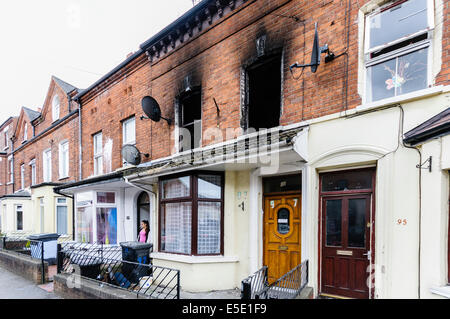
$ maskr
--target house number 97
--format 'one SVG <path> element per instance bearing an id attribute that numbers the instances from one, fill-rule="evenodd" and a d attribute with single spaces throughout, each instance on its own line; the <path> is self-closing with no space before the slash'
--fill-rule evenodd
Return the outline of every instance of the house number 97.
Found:
<path id="1" fill-rule="evenodd" d="M 406 226 L 407 224 L 407 219 L 398 219 L 397 222 L 398 225 L 402 226 Z"/>

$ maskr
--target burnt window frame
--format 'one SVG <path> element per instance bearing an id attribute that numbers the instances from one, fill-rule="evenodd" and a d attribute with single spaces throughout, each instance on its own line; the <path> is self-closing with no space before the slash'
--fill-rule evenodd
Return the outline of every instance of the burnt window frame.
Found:
<path id="1" fill-rule="evenodd" d="M 240 109 L 241 121 L 240 125 L 245 134 L 249 134 L 250 124 L 250 80 L 249 71 L 259 65 L 264 64 L 264 61 L 271 60 L 279 56 L 280 64 L 280 103 L 279 108 L 280 112 L 279 121 L 279 125 L 271 128 L 265 128 L 268 130 L 281 126 L 281 121 L 284 111 L 284 95 L 285 73 L 285 47 L 268 50 L 265 50 L 265 53 L 257 57 L 252 58 L 241 66 L 241 80 L 240 89 L 241 93 Z"/>
<path id="2" fill-rule="evenodd" d="M 190 152 L 197 148 L 201 148 L 203 143 L 203 91 L 201 85 L 196 85 L 198 86 L 194 86 L 188 90 L 185 90 L 176 96 L 176 126 L 177 130 L 176 137 L 176 152 L 179 153 Z M 200 123 L 200 132 L 199 143 L 198 147 L 195 147 L 195 121 L 187 125 L 183 125 L 183 121 L 184 105 L 182 101 L 192 96 L 197 94 L 199 95 L 200 103 L 199 107 L 200 109 L 200 119 L 198 120 Z M 185 129 L 188 125 L 194 125 L 194 137 L 191 136 L 191 141 L 194 140 L 194 145 L 191 145 L 191 149 L 182 149 L 183 145 L 180 140 L 181 136 L 181 129 Z"/>
<path id="3" fill-rule="evenodd" d="M 168 176 L 160 177 L 158 181 L 158 188 L 159 192 L 158 201 L 158 252 L 175 255 L 186 256 L 204 257 L 211 256 L 224 256 L 224 240 L 225 236 L 224 231 L 225 219 L 224 207 L 225 183 L 225 176 L 224 172 L 210 171 L 194 171 L 189 173 L 181 173 Z M 190 254 L 179 253 L 162 250 L 162 237 L 163 205 L 173 203 L 187 203 L 191 203 L 191 250 Z M 198 202 L 216 202 L 221 204 L 220 242 L 220 252 L 217 254 L 198 254 Z M 221 176 L 221 199 L 200 198 L 198 192 L 198 179 L 199 175 L 204 175 Z M 162 193 L 163 195 L 162 185 L 164 181 L 170 180 L 184 177 L 190 177 L 190 188 L 188 196 L 176 198 L 163 199 Z"/>

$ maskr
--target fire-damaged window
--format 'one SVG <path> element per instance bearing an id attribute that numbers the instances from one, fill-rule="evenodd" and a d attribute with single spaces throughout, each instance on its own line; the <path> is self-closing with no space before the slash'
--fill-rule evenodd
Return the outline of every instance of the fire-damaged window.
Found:
<path id="1" fill-rule="evenodd" d="M 403 0 L 399 1 L 392 1 L 366 17 L 365 38 L 365 55 L 367 75 L 367 82 L 366 97 L 367 103 L 404 94 L 427 88 L 431 84 L 430 75 L 431 65 L 430 61 L 434 11 L 433 6 L 433 1 L 423 0 Z"/>
<path id="2" fill-rule="evenodd" d="M 202 117 L 201 98 L 201 88 L 197 87 L 181 94 L 178 99 L 178 112 L 179 120 L 178 118 L 179 128 L 179 151 L 181 152 L 197 148 L 201 146 L 201 135 L 202 125 L 201 121 Z"/>
<path id="3" fill-rule="evenodd" d="M 259 130 L 272 128 L 280 125 L 281 103 L 282 73 L 282 61 L 281 54 L 271 55 L 259 59 L 246 69 L 247 83 L 246 97 L 247 111 L 247 129 L 259 131 Z"/>

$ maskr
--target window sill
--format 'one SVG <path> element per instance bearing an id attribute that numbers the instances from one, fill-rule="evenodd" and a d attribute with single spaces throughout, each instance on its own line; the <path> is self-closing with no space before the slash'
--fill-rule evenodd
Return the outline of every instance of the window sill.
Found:
<path id="1" fill-rule="evenodd" d="M 168 261 L 190 264 L 201 264 L 224 263 L 234 263 L 238 262 L 238 256 L 226 256 L 228 257 L 222 256 L 188 256 L 165 253 L 156 252 L 150 254 L 151 258 Z"/>
<path id="2" fill-rule="evenodd" d="M 365 111 L 382 107 L 400 103 L 405 102 L 409 102 L 415 100 L 439 94 L 444 92 L 444 87 L 445 86 L 442 85 L 424 89 L 394 97 L 380 100 L 375 102 L 366 103 L 356 107 L 356 112 Z"/>
<path id="3" fill-rule="evenodd" d="M 67 177 L 63 177 L 59 178 L 59 181 L 63 181 L 64 180 L 69 179 L 69 176 L 65 176 Z"/>
<path id="4" fill-rule="evenodd" d="M 430 289 L 430 292 L 434 294 L 442 296 L 450 299 L 450 285 L 446 285 L 448 286 L 440 287 L 434 287 Z"/>

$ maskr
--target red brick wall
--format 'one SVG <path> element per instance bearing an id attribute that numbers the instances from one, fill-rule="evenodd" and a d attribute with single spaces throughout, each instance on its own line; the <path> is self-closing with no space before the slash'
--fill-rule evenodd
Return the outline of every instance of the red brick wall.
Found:
<path id="1" fill-rule="evenodd" d="M 31 168 L 29 164 L 31 160 L 36 159 L 36 184 L 40 184 L 44 182 L 43 177 L 43 152 L 48 149 L 51 149 L 52 155 L 52 178 L 51 182 L 57 183 L 61 183 L 78 180 L 79 169 L 78 162 L 79 147 L 78 140 L 78 117 L 76 113 L 73 116 L 63 123 L 44 134 L 39 136 L 35 139 L 17 149 L 14 154 L 14 173 L 15 191 L 19 190 L 21 186 L 21 181 L 20 166 L 25 163 L 25 187 L 31 186 Z M 59 144 L 67 140 L 69 143 L 69 177 L 62 180 L 59 179 Z"/>
<path id="2" fill-rule="evenodd" d="M 354 108 L 362 103 L 358 90 L 358 16 L 359 8 L 369 1 L 351 1 L 350 16 L 346 16 L 348 1 L 341 0 L 303 1 L 297 0 L 260 0 L 248 2 L 232 14 L 221 19 L 192 40 L 154 61 L 139 64 L 139 68 L 120 80 L 115 81 L 105 90 L 100 90 L 97 96 L 83 99 L 83 178 L 90 176 L 93 171 L 93 155 L 92 134 L 103 130 L 103 142 L 113 139 L 112 171 L 121 166 L 120 150 L 122 145 L 122 130 L 120 121 L 132 115 L 136 115 L 137 146 L 142 152 L 151 154 L 151 160 L 169 156 L 174 144 L 172 137 L 174 125 L 169 128 L 166 122 L 155 123 L 138 120 L 142 114 L 140 102 L 143 96 L 152 95 L 160 104 L 163 116 L 173 119 L 175 100 L 181 89 L 184 78 L 189 75 L 202 86 L 202 124 L 203 132 L 218 125 L 224 137 L 227 129 L 240 127 L 240 78 L 241 67 L 256 57 L 256 39 L 263 34 L 267 34 L 267 50 L 283 48 L 284 56 L 283 110 L 281 118 L 281 125 L 287 125 Z M 331 51 L 340 56 L 330 63 L 322 63 L 316 73 L 312 74 L 308 67 L 299 81 L 292 78 L 288 66 L 296 62 L 309 64 L 312 48 L 315 21 L 319 24 L 320 45 L 328 44 Z M 448 28 L 449 0 L 443 2 L 445 15 L 442 70 L 436 80 L 438 84 L 449 84 L 449 55 Z M 218 120 L 213 97 L 219 103 L 221 116 Z M 297 22 L 286 16 L 295 16 L 302 20 Z M 203 140 L 203 146 L 208 145 L 211 141 Z M 301 71 L 295 70 L 295 76 L 299 75 Z M 143 55 L 137 60 L 144 60 Z M 347 49 L 347 33 L 349 42 Z"/>

